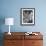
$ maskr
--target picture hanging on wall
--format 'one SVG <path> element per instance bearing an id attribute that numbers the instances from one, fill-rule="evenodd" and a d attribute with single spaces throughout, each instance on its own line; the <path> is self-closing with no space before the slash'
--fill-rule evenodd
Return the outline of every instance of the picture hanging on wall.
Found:
<path id="1" fill-rule="evenodd" d="M 20 17 L 20 21 L 21 25 L 34 25 L 35 23 L 35 8 L 21 8 L 20 13 L 21 14 Z"/>

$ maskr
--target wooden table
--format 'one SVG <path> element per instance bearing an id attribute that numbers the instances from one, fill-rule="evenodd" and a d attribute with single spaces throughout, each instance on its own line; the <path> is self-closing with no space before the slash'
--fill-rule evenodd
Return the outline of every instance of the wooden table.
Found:
<path id="1" fill-rule="evenodd" d="M 25 35 L 26 32 L 11 32 L 11 35 L 8 35 L 6 31 L 4 34 L 4 46 L 43 46 L 43 35 L 39 32 L 34 32 L 32 33 L 37 33 L 39 35 Z"/>

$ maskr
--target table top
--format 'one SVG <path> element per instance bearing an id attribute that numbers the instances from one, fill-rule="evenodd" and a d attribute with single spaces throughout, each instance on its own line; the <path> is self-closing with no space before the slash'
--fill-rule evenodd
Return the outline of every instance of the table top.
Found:
<path id="1" fill-rule="evenodd" d="M 4 38 L 7 39 L 30 39 L 28 40 L 33 39 L 43 39 L 43 35 L 39 32 L 31 32 L 33 33 L 28 35 L 24 33 L 28 33 L 26 32 L 11 32 L 11 35 L 9 35 L 6 31 L 4 34 Z M 37 34 L 39 35 L 35 35 L 35 33 Z"/>

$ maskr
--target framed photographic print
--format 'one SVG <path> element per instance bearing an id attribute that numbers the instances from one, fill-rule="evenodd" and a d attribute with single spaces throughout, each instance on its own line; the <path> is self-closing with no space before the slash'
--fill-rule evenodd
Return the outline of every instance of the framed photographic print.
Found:
<path id="1" fill-rule="evenodd" d="M 21 13 L 20 20 L 22 25 L 34 25 L 35 23 L 35 8 L 21 8 L 20 15 Z"/>

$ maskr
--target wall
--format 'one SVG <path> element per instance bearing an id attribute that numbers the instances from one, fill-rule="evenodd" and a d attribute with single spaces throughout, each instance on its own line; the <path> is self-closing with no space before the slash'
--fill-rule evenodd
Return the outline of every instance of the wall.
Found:
<path id="1" fill-rule="evenodd" d="M 14 17 L 15 21 L 14 27 L 13 25 L 11 29 L 13 31 L 39 31 L 43 32 L 46 31 L 46 27 L 45 29 L 46 25 L 45 24 L 46 22 L 46 21 L 44 21 L 46 18 L 45 14 L 46 15 L 45 11 L 46 13 L 46 6 L 45 8 L 46 1 L 44 0 L 45 1 L 41 0 L 18 0 L 20 1 L 16 0 L 1 0 L 1 13 L 0 17 L 3 17 L 1 18 L 6 17 Z M 20 23 L 20 8 L 35 8 L 35 25 L 33 26 L 21 26 Z M 2 32 L 9 31 L 6 29 L 9 28 L 5 25 L 2 25 L 2 29 L 1 27 Z M 6 28 L 6 27 L 7 27 L 8 28 Z"/>
<path id="2" fill-rule="evenodd" d="M 46 40 L 45 37 L 46 39 L 46 20 L 45 22 L 46 18 L 46 0 L 0 0 L 0 18 L 3 19 L 7 17 L 13 17 L 15 19 L 15 23 L 14 26 L 11 26 L 11 32 L 27 32 L 28 31 L 29 32 L 34 31 L 38 31 L 42 32 L 44 36 L 44 40 L 45 40 Z M 20 8 L 35 8 L 35 25 L 33 26 L 21 26 L 20 23 Z M 8 32 L 8 26 L 7 26 L 3 23 L 4 24 L 0 24 L 0 32 Z M 46 43 L 45 41 L 44 41 L 44 46 Z"/>

